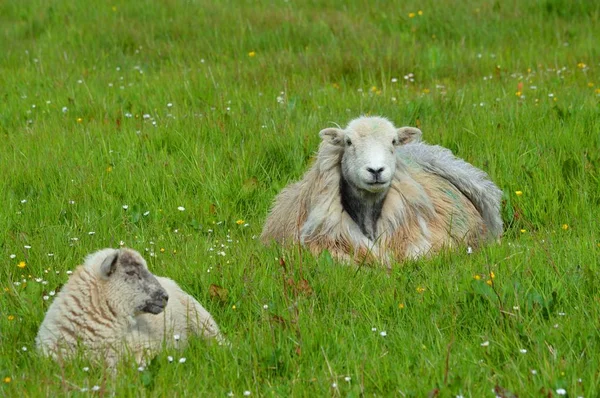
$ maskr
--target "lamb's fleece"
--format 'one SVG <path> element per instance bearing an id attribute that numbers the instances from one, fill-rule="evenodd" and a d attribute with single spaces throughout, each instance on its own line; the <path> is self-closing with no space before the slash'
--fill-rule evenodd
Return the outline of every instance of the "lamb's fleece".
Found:
<path id="1" fill-rule="evenodd" d="M 36 337 L 36 344 L 39 351 L 56 359 L 68 357 L 76 352 L 78 348 L 95 359 L 104 361 L 112 368 L 124 354 L 131 353 L 140 364 L 163 346 L 182 347 L 190 334 L 202 335 L 207 338 L 215 338 L 220 344 L 224 340 L 214 319 L 199 302 L 180 288 L 173 280 L 152 275 L 147 269 L 146 263 L 139 253 L 130 249 L 104 249 L 88 256 L 83 265 L 78 267 L 56 297 L 49 309 Z"/>

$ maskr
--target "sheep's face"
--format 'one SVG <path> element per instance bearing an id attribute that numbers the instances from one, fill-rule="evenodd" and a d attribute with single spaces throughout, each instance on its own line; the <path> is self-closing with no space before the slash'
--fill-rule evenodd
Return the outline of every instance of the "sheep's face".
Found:
<path id="1" fill-rule="evenodd" d="M 420 139 L 421 133 L 419 129 L 408 127 L 397 129 L 386 119 L 379 117 L 361 117 L 350 122 L 346 129 L 330 128 L 321 131 L 320 136 L 331 144 L 343 147 L 343 154 L 341 160 L 341 165 L 343 177 L 356 188 L 364 192 L 377 193 L 385 193 L 390 185 L 396 169 L 396 157 L 395 150 L 397 146 Z"/>
<path id="2" fill-rule="evenodd" d="M 122 249 L 118 250 L 112 250 L 108 256 L 102 261 L 100 268 L 100 273 L 106 283 L 108 293 L 113 299 L 117 299 L 128 308 L 133 309 L 134 314 L 144 313 L 159 314 L 165 309 L 169 297 L 166 291 L 160 284 L 156 277 L 148 270 L 146 263 L 139 253 L 130 249 Z"/>

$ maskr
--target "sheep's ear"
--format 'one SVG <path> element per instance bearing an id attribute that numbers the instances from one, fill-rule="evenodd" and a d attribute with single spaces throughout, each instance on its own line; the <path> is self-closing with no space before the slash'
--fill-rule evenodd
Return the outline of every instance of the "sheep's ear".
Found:
<path id="1" fill-rule="evenodd" d="M 413 142 L 420 142 L 422 137 L 422 133 L 420 129 L 413 127 L 402 127 L 397 129 L 397 133 L 400 144 L 404 145 Z"/>
<path id="2" fill-rule="evenodd" d="M 115 271 L 119 254 L 119 250 L 115 250 L 105 258 L 100 267 L 100 273 L 104 278 L 108 278 Z"/>
<path id="3" fill-rule="evenodd" d="M 345 133 L 344 130 L 337 128 L 327 128 L 320 131 L 319 135 L 321 139 L 330 143 L 334 145 L 343 145 Z"/>

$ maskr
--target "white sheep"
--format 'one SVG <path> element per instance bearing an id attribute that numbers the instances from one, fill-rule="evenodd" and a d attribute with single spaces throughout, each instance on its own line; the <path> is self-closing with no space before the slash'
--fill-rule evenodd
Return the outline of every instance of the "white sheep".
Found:
<path id="1" fill-rule="evenodd" d="M 421 130 L 411 127 L 395 128 L 391 122 L 381 117 L 361 117 L 350 122 L 346 129 L 326 128 L 319 133 L 322 140 L 315 162 L 300 181 L 285 188 L 276 198 L 264 226 L 261 238 L 265 243 L 274 240 L 282 244 L 300 242 L 316 254 L 327 249 L 336 259 L 357 261 L 374 260 L 389 265 L 392 260 L 400 261 L 406 258 L 414 258 L 462 243 L 473 246 L 487 238 L 498 239 L 502 233 L 500 210 L 501 191 L 489 179 L 487 174 L 453 155 L 449 150 L 421 142 Z"/>
<path id="2" fill-rule="evenodd" d="M 154 353 L 163 346 L 181 346 L 190 334 L 196 334 L 222 342 L 223 338 L 216 323 L 208 312 L 191 296 L 186 293 L 171 279 L 155 276 L 149 272 L 145 261 L 139 253 L 131 249 L 104 249 L 88 256 L 84 264 L 76 269 L 50 306 L 36 338 L 36 344 L 39 351 L 56 359 L 71 355 L 80 347 L 97 359 L 104 359 L 110 367 L 115 366 L 121 356 L 128 350 L 140 364 L 148 354 Z"/>

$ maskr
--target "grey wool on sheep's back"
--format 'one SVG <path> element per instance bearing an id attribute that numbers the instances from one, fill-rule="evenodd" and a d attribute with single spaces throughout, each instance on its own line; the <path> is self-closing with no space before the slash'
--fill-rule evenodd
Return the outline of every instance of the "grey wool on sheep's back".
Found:
<path id="1" fill-rule="evenodd" d="M 446 179 L 460 190 L 475 206 L 483 218 L 487 227 L 489 235 L 496 238 L 501 237 L 503 230 L 503 223 L 500 212 L 502 192 L 489 178 L 486 173 L 463 160 L 455 157 L 450 150 L 442 147 L 417 142 L 399 148 L 399 152 L 411 157 L 416 162 L 427 171 L 440 176 Z"/>

